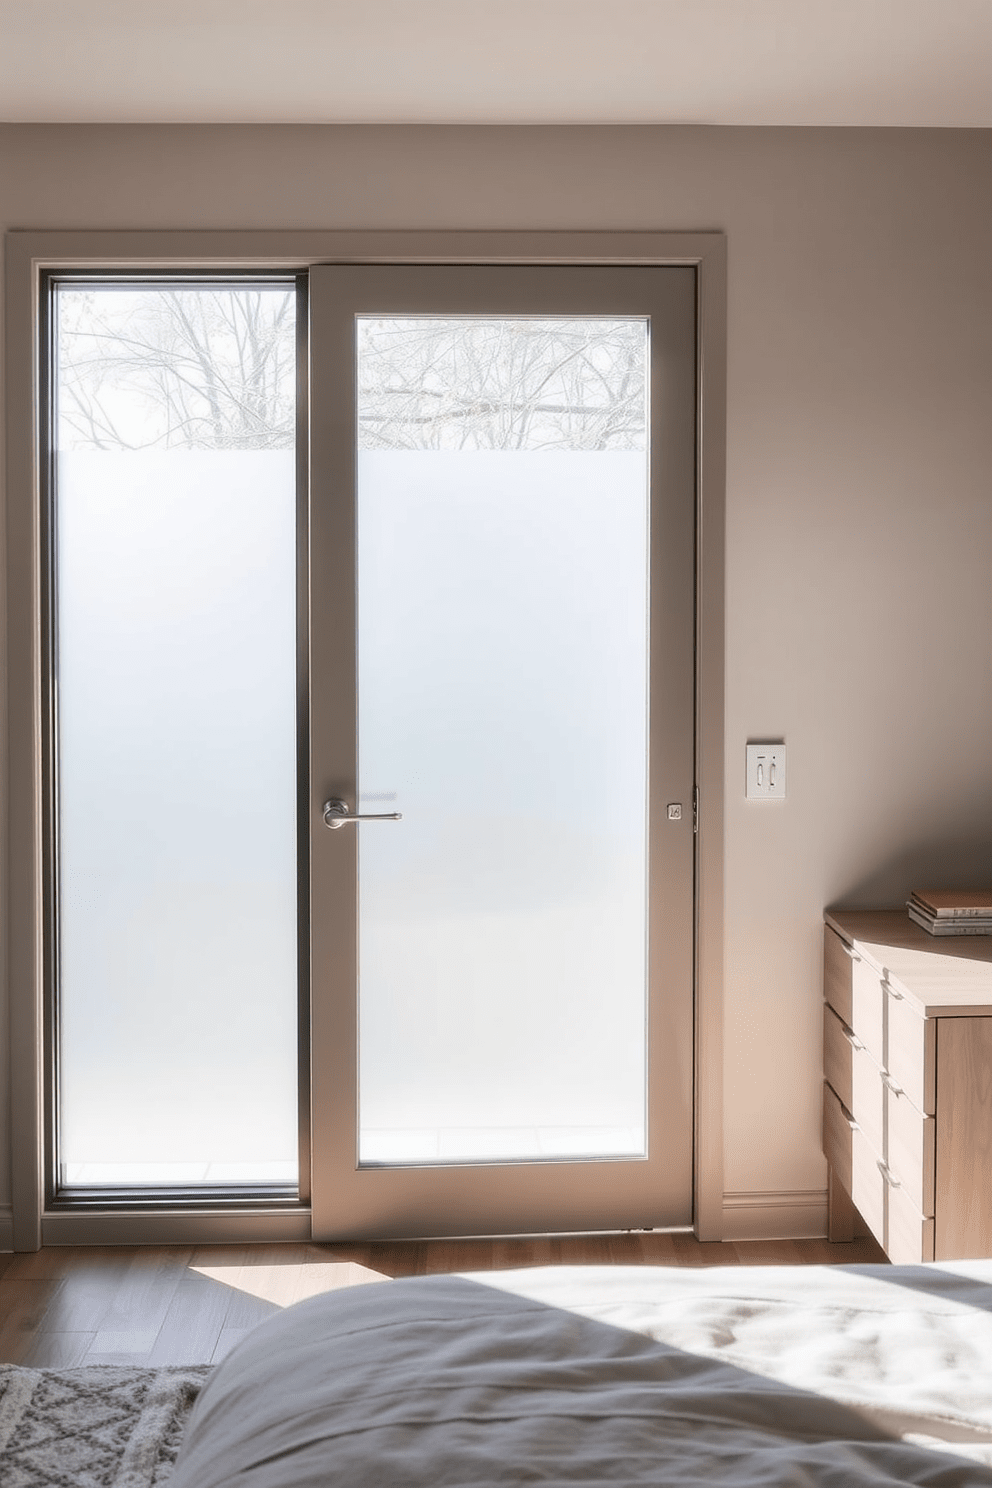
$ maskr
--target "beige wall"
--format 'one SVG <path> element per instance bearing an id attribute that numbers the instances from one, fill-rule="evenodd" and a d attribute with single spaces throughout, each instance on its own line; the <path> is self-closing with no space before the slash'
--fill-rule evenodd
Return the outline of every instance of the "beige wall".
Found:
<path id="1" fill-rule="evenodd" d="M 851 130 L 293 128 L 0 128 L 0 223 L 6 228 L 189 227 L 724 229 L 729 243 L 729 326 L 726 837 L 726 1189 L 733 1194 L 823 1190 L 826 1175 L 819 1149 L 820 915 L 825 903 L 898 904 L 913 884 L 992 881 L 992 132 Z M 743 801 L 746 738 L 785 737 L 789 747 L 789 799 L 782 805 Z M 6 1165 L 0 1161 L 0 1206 L 7 1197 Z"/>

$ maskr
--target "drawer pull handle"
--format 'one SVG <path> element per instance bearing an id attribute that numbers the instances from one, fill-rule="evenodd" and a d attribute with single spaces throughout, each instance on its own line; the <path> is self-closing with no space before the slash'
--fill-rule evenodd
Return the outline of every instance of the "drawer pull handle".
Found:
<path id="1" fill-rule="evenodd" d="M 881 1074 L 881 1079 L 883 1083 L 891 1093 L 897 1097 L 902 1097 L 905 1093 L 903 1089 L 887 1072 L 883 1071 Z"/>
<path id="2" fill-rule="evenodd" d="M 847 1024 L 842 1024 L 842 1029 L 843 1035 L 854 1051 L 859 1052 L 863 1051 L 865 1047 L 863 1043 L 858 1039 L 853 1030 Z"/>
<path id="3" fill-rule="evenodd" d="M 897 1179 L 888 1166 L 882 1159 L 877 1159 L 877 1165 L 885 1181 L 890 1187 L 897 1188 L 901 1187 L 901 1182 Z"/>
<path id="4" fill-rule="evenodd" d="M 840 945 L 843 952 L 853 961 L 860 962 L 862 958 L 854 949 L 841 939 Z"/>

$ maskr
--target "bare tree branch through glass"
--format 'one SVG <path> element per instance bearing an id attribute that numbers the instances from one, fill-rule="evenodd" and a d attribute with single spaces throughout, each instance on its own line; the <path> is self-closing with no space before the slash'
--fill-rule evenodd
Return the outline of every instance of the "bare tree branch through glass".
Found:
<path id="1" fill-rule="evenodd" d="M 291 287 L 281 284 L 270 286 L 210 286 L 186 288 L 63 288 L 60 293 L 59 382 L 60 445 L 64 449 L 282 449 L 294 446 L 296 383 L 295 295 Z"/>
<path id="2" fill-rule="evenodd" d="M 361 317 L 358 323 L 360 402 L 359 448 L 373 449 L 530 449 L 607 450 L 644 449 L 646 438 L 646 322 L 639 319 L 437 319 Z"/>
<path id="3" fill-rule="evenodd" d="M 60 291 L 59 384 L 60 446 L 64 449 L 287 449 L 295 440 L 296 357 L 294 292 L 289 285 L 226 286 L 185 287 L 64 286 Z M 356 324 L 360 390 L 359 448 L 375 450 L 627 450 L 646 448 L 646 323 L 643 319 L 435 318 L 361 316 Z"/>

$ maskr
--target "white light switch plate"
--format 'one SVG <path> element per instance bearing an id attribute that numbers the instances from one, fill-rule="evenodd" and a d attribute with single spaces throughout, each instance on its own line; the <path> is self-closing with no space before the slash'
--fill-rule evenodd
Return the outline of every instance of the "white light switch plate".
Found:
<path id="1" fill-rule="evenodd" d="M 786 749 L 784 743 L 747 743 L 746 748 L 746 795 L 748 799 L 780 799 L 786 796 Z"/>

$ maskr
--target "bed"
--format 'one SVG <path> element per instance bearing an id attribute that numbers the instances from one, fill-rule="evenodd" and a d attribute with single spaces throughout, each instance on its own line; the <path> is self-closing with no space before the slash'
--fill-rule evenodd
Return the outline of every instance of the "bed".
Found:
<path id="1" fill-rule="evenodd" d="M 738 1267 L 691 1270 L 655 1267 L 565 1267 L 402 1280 L 329 1293 L 288 1309 L 259 1326 L 215 1369 L 197 1405 L 169 1488 L 444 1488 L 448 1485 L 732 1485 L 736 1488 L 992 1485 L 992 1262 L 958 1262 L 910 1266 Z"/>

